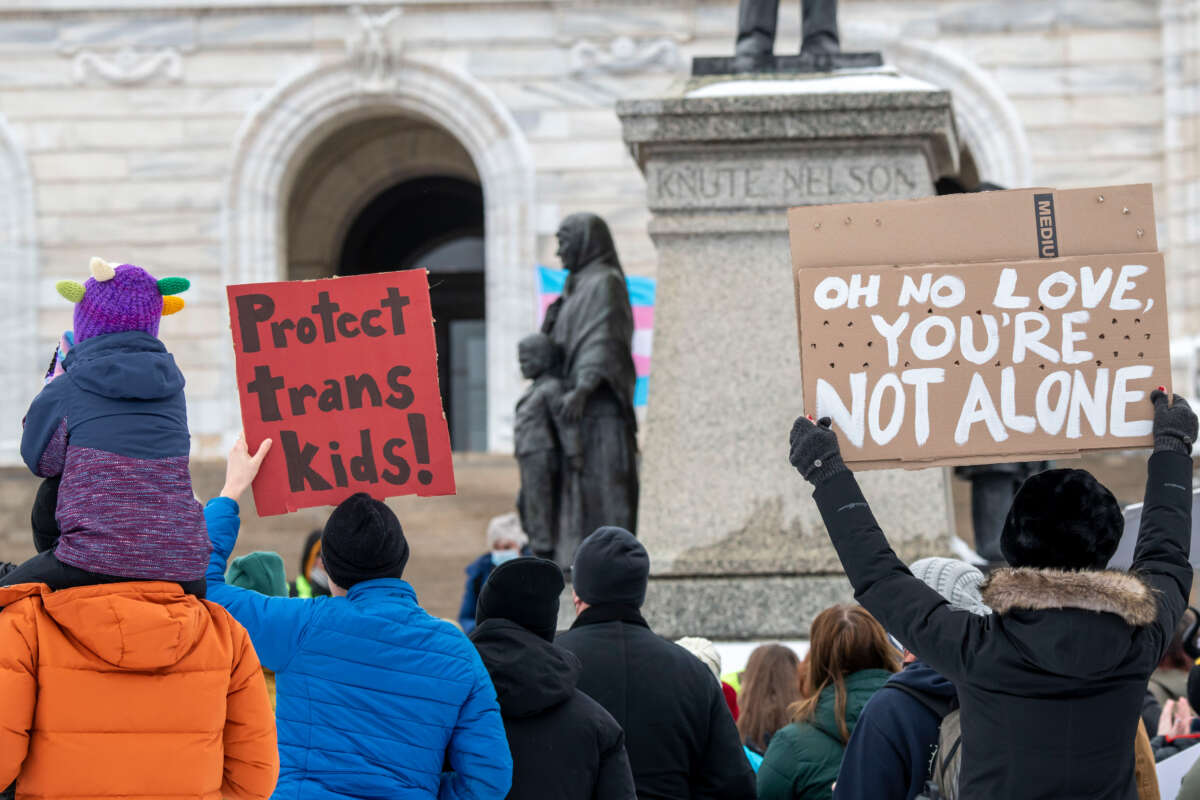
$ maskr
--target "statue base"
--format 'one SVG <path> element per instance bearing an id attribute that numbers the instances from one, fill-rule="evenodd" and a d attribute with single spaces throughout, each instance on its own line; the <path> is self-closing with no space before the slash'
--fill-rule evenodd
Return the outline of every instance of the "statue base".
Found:
<path id="1" fill-rule="evenodd" d="M 878 52 L 837 52 L 833 53 L 803 53 L 791 56 L 780 56 L 772 54 L 764 54 L 756 56 L 712 57 L 700 57 L 693 59 L 692 76 L 738 75 L 745 74 L 792 74 L 825 73 L 846 69 L 879 68 L 884 64 L 882 54 Z"/>
<path id="2" fill-rule="evenodd" d="M 957 172 L 958 147 L 949 93 L 892 71 L 888 74 L 844 73 L 822 78 L 760 80 L 732 77 L 664 98 L 619 102 L 624 139 L 646 177 L 650 235 L 658 255 L 653 384 L 645 426 L 638 533 L 651 556 L 651 582 L 643 612 L 655 631 L 673 639 L 687 634 L 741 640 L 806 638 L 814 615 L 832 603 L 850 601 L 853 596 L 811 496 L 811 489 L 788 463 L 788 433 L 804 405 L 786 211 L 789 206 L 921 197 L 933 194 L 935 178 Z M 859 478 L 893 546 L 904 560 L 948 553 L 953 526 L 946 469 L 872 471 Z"/>

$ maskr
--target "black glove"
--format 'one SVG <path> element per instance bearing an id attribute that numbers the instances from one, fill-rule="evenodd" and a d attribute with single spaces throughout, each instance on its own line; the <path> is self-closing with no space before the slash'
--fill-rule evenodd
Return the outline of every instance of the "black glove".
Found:
<path id="1" fill-rule="evenodd" d="M 809 417 L 801 416 L 795 422 L 790 435 L 790 461 L 803 477 L 816 487 L 835 475 L 848 470 L 841 457 L 836 434 L 831 429 L 831 418 L 823 417 L 816 425 Z"/>
<path id="2" fill-rule="evenodd" d="M 1173 395 L 1173 401 L 1169 406 L 1166 393 L 1160 389 L 1151 393 L 1150 398 L 1154 405 L 1153 433 L 1154 443 L 1154 452 L 1170 451 L 1190 456 L 1193 443 L 1196 439 L 1198 426 L 1197 417 L 1186 401 L 1178 395 Z"/>

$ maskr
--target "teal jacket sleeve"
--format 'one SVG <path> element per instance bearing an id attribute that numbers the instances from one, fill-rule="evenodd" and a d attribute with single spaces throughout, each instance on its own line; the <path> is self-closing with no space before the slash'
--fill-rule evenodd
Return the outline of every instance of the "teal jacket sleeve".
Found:
<path id="1" fill-rule="evenodd" d="M 442 774 L 438 800 L 503 800 L 511 789 L 512 763 L 506 734 L 492 682 L 483 665 L 476 655 L 474 688 L 461 709 L 447 748 L 446 758 L 450 771 Z"/>
<path id="2" fill-rule="evenodd" d="M 262 665 L 275 672 L 285 671 L 298 646 L 303 633 L 321 601 L 296 598 L 272 597 L 225 583 L 225 573 L 228 559 L 236 543 L 240 527 L 239 506 L 234 500 L 218 496 L 207 503 L 204 512 L 212 547 L 207 575 L 207 599 L 224 607 L 247 630 Z"/>

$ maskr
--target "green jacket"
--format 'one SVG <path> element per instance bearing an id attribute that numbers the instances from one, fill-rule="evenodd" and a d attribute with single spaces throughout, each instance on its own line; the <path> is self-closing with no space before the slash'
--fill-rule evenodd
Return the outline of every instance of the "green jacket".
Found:
<path id="1" fill-rule="evenodd" d="M 835 690 L 831 685 L 822 691 L 814 717 L 811 721 L 789 724 L 772 737 L 757 778 L 757 800 L 830 800 L 843 756 L 845 745 L 840 738 L 834 712 Z M 851 733 L 867 700 L 890 678 L 891 673 L 877 668 L 852 673 L 847 679 L 846 723 Z"/>

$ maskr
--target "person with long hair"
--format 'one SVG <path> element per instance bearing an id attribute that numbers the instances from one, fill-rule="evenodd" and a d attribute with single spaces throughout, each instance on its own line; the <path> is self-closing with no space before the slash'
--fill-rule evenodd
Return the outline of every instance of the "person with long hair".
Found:
<path id="1" fill-rule="evenodd" d="M 758 774 L 757 794 L 758 800 L 829 800 L 846 745 L 860 713 L 869 699 L 899 668 L 899 654 L 889 641 L 883 627 L 864 609 L 858 605 L 843 604 L 830 607 L 817 616 L 810 629 L 810 648 L 803 667 L 804 698 L 790 706 L 791 723 L 773 735 Z"/>
<path id="2" fill-rule="evenodd" d="M 793 704 L 802 700 L 800 659 L 791 648 L 777 644 L 766 644 L 758 647 L 752 652 L 742 675 L 739 702 L 740 713 L 737 725 L 743 744 L 759 755 L 765 755 L 773 735 L 791 721 L 789 709 Z"/>

